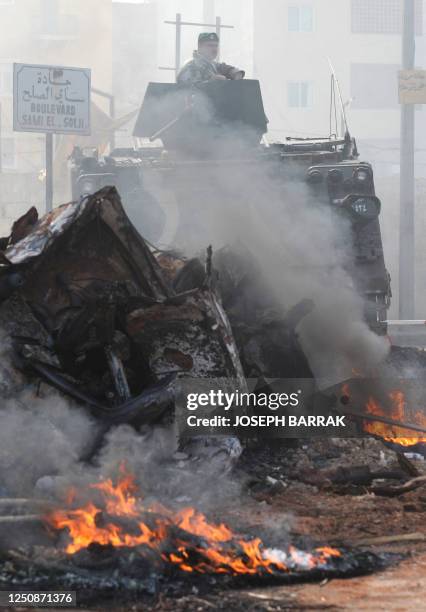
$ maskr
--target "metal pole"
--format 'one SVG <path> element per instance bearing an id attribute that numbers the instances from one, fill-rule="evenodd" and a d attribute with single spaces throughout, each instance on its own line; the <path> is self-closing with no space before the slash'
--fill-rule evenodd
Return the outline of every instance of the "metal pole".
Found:
<path id="1" fill-rule="evenodd" d="M 414 154 L 415 132 L 415 104 L 401 104 L 400 182 L 400 223 L 399 246 L 400 250 L 399 271 L 399 317 L 401 319 L 415 319 L 415 177 Z M 414 69 L 415 65 L 415 0 L 404 0 L 404 10 L 402 52 L 402 62 L 404 71 Z"/>
<path id="2" fill-rule="evenodd" d="M 159 66 L 160 70 L 172 71 L 179 72 L 181 64 L 181 42 L 182 28 L 183 26 L 206 27 L 211 28 L 215 27 L 219 37 L 221 29 L 233 29 L 234 26 L 223 24 L 221 18 L 217 17 L 215 23 L 206 23 L 188 22 L 182 20 L 182 15 L 178 13 L 175 21 L 167 20 L 163 22 L 166 24 L 174 25 L 176 30 L 175 60 L 175 67 L 169 67 Z M 93 87 L 91 91 L 96 91 Z"/>
<path id="3" fill-rule="evenodd" d="M 2 111 L 1 102 L 0 105 L 0 173 L 2 173 Z"/>
<path id="4" fill-rule="evenodd" d="M 179 72 L 181 61 L 181 41 L 182 17 L 180 13 L 176 13 L 176 35 L 175 58 L 175 66 L 176 78 Z"/>
<path id="5" fill-rule="evenodd" d="M 53 133 L 46 133 L 46 212 L 52 211 L 53 207 Z"/>
<path id="6" fill-rule="evenodd" d="M 221 18 L 220 16 L 216 16 L 216 33 L 219 39 L 220 39 L 221 33 Z M 217 61 L 220 61 L 220 45 L 219 47 L 219 52 L 217 57 Z"/>

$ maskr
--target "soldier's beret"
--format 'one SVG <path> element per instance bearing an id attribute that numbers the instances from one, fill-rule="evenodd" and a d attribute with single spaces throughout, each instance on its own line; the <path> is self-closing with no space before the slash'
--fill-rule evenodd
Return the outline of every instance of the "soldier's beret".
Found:
<path id="1" fill-rule="evenodd" d="M 211 41 L 219 42 L 219 38 L 217 34 L 215 32 L 211 33 L 201 33 L 198 38 L 198 42 L 199 44 L 204 42 Z"/>

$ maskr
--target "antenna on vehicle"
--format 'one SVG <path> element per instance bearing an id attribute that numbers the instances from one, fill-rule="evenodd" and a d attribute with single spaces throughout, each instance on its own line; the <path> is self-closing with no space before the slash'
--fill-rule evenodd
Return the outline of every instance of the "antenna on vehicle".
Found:
<path id="1" fill-rule="evenodd" d="M 330 58 L 327 57 L 330 68 L 337 90 L 338 96 L 340 103 L 342 116 L 345 128 L 345 138 L 350 138 L 350 132 L 347 119 L 345 105 L 343 101 L 340 85 L 339 81 L 337 77 L 336 72 Z"/>
<path id="2" fill-rule="evenodd" d="M 336 101 L 336 91 L 334 75 L 331 75 L 330 92 L 330 105 L 329 128 L 329 134 L 330 140 L 334 135 L 334 138 L 338 138 L 339 133 L 338 124 L 337 108 Z M 334 120 L 334 127 L 333 125 L 333 119 Z M 335 128 L 333 132 L 333 127 Z"/>

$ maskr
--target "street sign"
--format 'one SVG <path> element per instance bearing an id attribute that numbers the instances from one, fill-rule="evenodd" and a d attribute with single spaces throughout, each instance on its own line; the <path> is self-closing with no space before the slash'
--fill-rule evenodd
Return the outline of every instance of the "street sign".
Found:
<path id="1" fill-rule="evenodd" d="M 15 131 L 52 133 L 67 133 L 86 135 L 90 134 L 90 104 L 91 74 L 90 69 L 23 64 L 15 63 L 13 77 L 14 106 L 13 119 Z"/>
<path id="2" fill-rule="evenodd" d="M 399 100 L 400 104 L 426 104 L 426 70 L 401 70 L 399 73 Z"/>
<path id="3" fill-rule="evenodd" d="M 90 69 L 25 64 L 15 63 L 13 75 L 13 125 L 15 131 L 30 132 L 41 132 L 46 134 L 46 210 L 51 212 L 53 205 L 53 133 L 90 135 L 90 108 L 91 74 Z"/>

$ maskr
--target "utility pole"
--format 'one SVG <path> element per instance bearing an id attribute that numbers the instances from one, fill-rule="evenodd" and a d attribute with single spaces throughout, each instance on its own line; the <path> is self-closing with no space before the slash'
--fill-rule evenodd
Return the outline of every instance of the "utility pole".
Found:
<path id="1" fill-rule="evenodd" d="M 399 264 L 399 319 L 415 319 L 415 170 L 414 163 L 415 123 L 415 104 L 401 104 L 400 166 L 400 201 Z M 403 70 L 411 70 L 415 68 L 415 0 L 403 0 L 404 11 L 403 22 L 402 55 L 402 64 Z"/>
<path id="2" fill-rule="evenodd" d="M 160 70 L 173 71 L 177 75 L 180 69 L 181 63 L 181 49 L 182 27 L 186 26 L 216 29 L 215 30 L 219 38 L 222 29 L 233 29 L 235 26 L 222 24 L 221 17 L 217 16 L 215 19 L 215 23 L 210 23 L 208 19 L 203 23 L 183 21 L 180 12 L 176 16 L 175 21 L 167 20 L 163 23 L 175 26 L 175 63 L 174 67 L 159 67 Z"/>
<path id="3" fill-rule="evenodd" d="M 2 112 L 1 101 L 0 104 L 0 173 L 2 173 Z"/>

